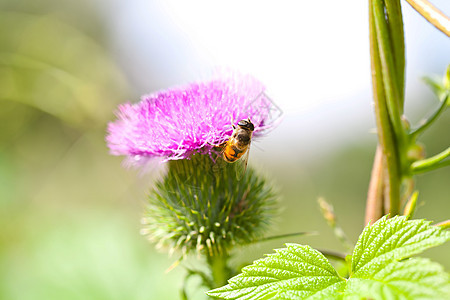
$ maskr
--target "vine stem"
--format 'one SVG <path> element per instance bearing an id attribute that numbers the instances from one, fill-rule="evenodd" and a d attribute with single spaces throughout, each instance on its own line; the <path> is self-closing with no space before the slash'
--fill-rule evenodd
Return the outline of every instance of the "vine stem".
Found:
<path id="1" fill-rule="evenodd" d="M 438 9 L 426 0 L 406 0 L 413 8 L 429 22 L 439 30 L 445 34 L 450 37 L 450 18 L 445 15 Z"/>
<path id="2" fill-rule="evenodd" d="M 375 27 L 377 35 L 377 41 L 379 49 L 380 62 L 382 73 L 382 81 L 384 85 L 386 98 L 386 102 L 390 120 L 394 131 L 398 147 L 405 145 L 406 138 L 406 134 L 403 128 L 401 119 L 403 103 L 403 98 L 400 97 L 404 86 L 400 86 L 401 82 L 397 74 L 404 72 L 397 70 L 405 66 L 398 64 L 398 51 L 402 51 L 404 58 L 404 49 L 400 49 L 399 43 L 396 39 L 403 38 L 398 31 L 393 27 L 396 23 L 398 27 L 403 25 L 400 11 L 392 12 L 387 12 L 389 20 L 386 20 L 386 15 L 385 11 L 391 4 L 397 1 L 387 1 L 375 0 L 373 3 L 373 10 Z M 395 13 L 400 14 L 400 16 L 396 15 Z"/>
<path id="3" fill-rule="evenodd" d="M 391 40 L 390 41 L 393 52 L 393 60 L 392 64 L 396 66 L 394 68 L 396 75 L 396 86 L 398 87 L 397 92 L 397 105 L 401 115 L 403 112 L 404 100 L 405 65 L 405 45 L 404 38 L 403 21 L 401 9 L 400 0 L 396 1 L 385 1 L 386 13 L 388 17 L 388 21 L 387 23 Z"/>
<path id="4" fill-rule="evenodd" d="M 419 127 L 413 130 L 410 134 L 413 139 L 417 136 L 430 126 L 439 116 L 446 108 L 450 103 L 450 91 L 447 91 L 444 97 L 443 101 L 441 101 L 439 108 L 428 118 L 425 120 L 423 122 Z"/>
<path id="5" fill-rule="evenodd" d="M 383 216 L 383 189 L 384 183 L 383 172 L 384 168 L 383 163 L 383 156 L 381 147 L 377 146 L 376 152 L 372 169 L 371 177 L 369 185 L 367 200 L 366 205 L 365 222 L 366 226 L 369 222 L 374 222 Z"/>
<path id="6" fill-rule="evenodd" d="M 411 167 L 412 172 L 416 174 L 424 172 L 445 166 L 450 165 L 450 160 L 444 160 L 449 157 L 450 157 L 450 147 L 448 147 L 448 148 L 440 153 L 429 158 L 417 161 L 412 164 Z"/>
<path id="7" fill-rule="evenodd" d="M 372 177 L 371 182 L 377 183 L 376 187 L 384 191 L 378 191 L 378 196 L 382 193 L 384 200 L 384 214 L 390 213 L 392 217 L 400 213 L 400 196 L 401 174 L 401 155 L 406 145 L 406 133 L 402 126 L 401 116 L 403 109 L 404 81 L 404 47 L 403 24 L 399 0 L 369 0 L 369 21 L 371 62 L 373 94 L 379 144 L 382 154 L 382 170 L 372 173 L 372 176 L 378 176 L 378 179 Z M 372 207 L 365 210 L 371 212 L 376 211 L 377 207 Z M 369 205 L 379 205 L 378 201 L 372 201 Z M 366 216 L 366 219 L 373 218 Z"/>

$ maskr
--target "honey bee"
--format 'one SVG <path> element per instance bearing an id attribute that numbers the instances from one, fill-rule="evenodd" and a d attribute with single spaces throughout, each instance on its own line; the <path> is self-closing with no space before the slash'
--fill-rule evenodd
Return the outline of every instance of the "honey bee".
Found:
<path id="1" fill-rule="evenodd" d="M 239 180 L 245 172 L 247 166 L 248 158 L 252 136 L 254 130 L 254 126 L 249 117 L 248 119 L 239 121 L 237 125 L 232 124 L 233 132 L 229 140 L 223 143 L 222 155 L 224 160 L 229 163 L 233 163 L 238 161 L 236 173 Z"/>

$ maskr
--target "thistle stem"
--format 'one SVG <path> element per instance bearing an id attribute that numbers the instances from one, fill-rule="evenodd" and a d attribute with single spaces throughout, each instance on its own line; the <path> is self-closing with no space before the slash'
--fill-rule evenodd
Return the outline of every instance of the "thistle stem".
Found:
<path id="1" fill-rule="evenodd" d="M 207 255 L 207 262 L 211 271 L 212 275 L 212 279 L 215 286 L 212 288 L 215 288 L 226 285 L 228 279 L 232 276 L 231 271 L 227 265 L 229 257 L 228 253 L 223 253 L 219 254 Z"/>
<path id="2" fill-rule="evenodd" d="M 406 0 L 413 8 L 429 22 L 439 30 L 445 34 L 450 37 L 450 19 L 439 10 L 426 0 Z"/>

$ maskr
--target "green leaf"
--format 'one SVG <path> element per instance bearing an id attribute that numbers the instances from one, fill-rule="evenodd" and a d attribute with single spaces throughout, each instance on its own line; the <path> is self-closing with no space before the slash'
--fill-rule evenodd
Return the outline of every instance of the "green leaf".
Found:
<path id="1" fill-rule="evenodd" d="M 379 299 L 450 299 L 450 278 L 440 265 L 423 258 L 406 258 L 450 240 L 450 233 L 437 226 L 432 226 L 429 221 L 421 220 L 407 220 L 405 216 L 397 216 L 390 219 L 384 217 L 372 225 L 367 226 L 359 238 L 352 255 L 348 257 L 351 262 L 351 277 L 347 280 L 341 278 L 322 254 L 308 246 L 302 246 L 294 244 L 288 244 L 286 249 L 280 249 L 266 258 L 254 262 L 254 264 L 243 269 L 241 274 L 230 279 L 228 285 L 211 291 L 206 294 L 215 297 L 225 299 Z"/>
<path id="2" fill-rule="evenodd" d="M 450 295 L 449 275 L 443 271 L 443 268 L 438 264 L 422 258 L 412 258 L 402 262 L 394 261 L 384 266 L 379 272 L 372 274 L 370 279 L 366 278 L 350 278 L 347 283 L 347 288 L 344 295 L 349 298 L 358 296 L 358 300 L 362 297 L 378 299 L 444 299 Z"/>
<path id="3" fill-rule="evenodd" d="M 352 273 L 354 277 L 363 278 L 372 276 L 372 274 L 392 261 L 399 260 L 419 253 L 427 249 L 441 244 L 450 239 L 450 233 L 442 230 L 441 228 L 435 226 L 431 226 L 429 221 L 421 220 L 416 220 L 408 221 L 405 216 L 396 216 L 390 219 L 383 217 L 371 226 L 367 226 L 359 238 L 354 250 L 352 258 Z"/>
<path id="4" fill-rule="evenodd" d="M 342 291 L 345 286 L 345 280 L 339 277 L 336 271 L 322 254 L 308 246 L 304 246 L 293 244 L 286 244 L 287 248 L 276 250 L 276 254 L 271 254 L 267 257 L 256 261 L 251 265 L 244 268 L 241 274 L 230 279 L 228 285 L 208 292 L 209 296 L 227 299 L 294 299 L 317 298 L 338 299 L 338 291 Z"/>

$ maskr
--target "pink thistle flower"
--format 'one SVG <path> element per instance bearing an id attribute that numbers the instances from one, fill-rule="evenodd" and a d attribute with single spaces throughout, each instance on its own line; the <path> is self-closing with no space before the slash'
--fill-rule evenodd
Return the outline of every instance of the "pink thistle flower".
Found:
<path id="1" fill-rule="evenodd" d="M 227 140 L 232 131 L 231 124 L 249 118 L 255 126 L 254 137 L 260 136 L 273 127 L 281 112 L 264 93 L 265 87 L 253 77 L 233 74 L 216 78 L 209 81 L 193 83 L 148 95 L 142 97 L 140 102 L 135 104 L 126 103 L 119 106 L 117 114 L 118 119 L 108 124 L 108 133 L 106 140 L 112 155 L 125 155 L 133 159 L 162 157 L 166 160 L 184 159 L 195 153 L 210 153 L 212 145 L 216 145 Z"/>

